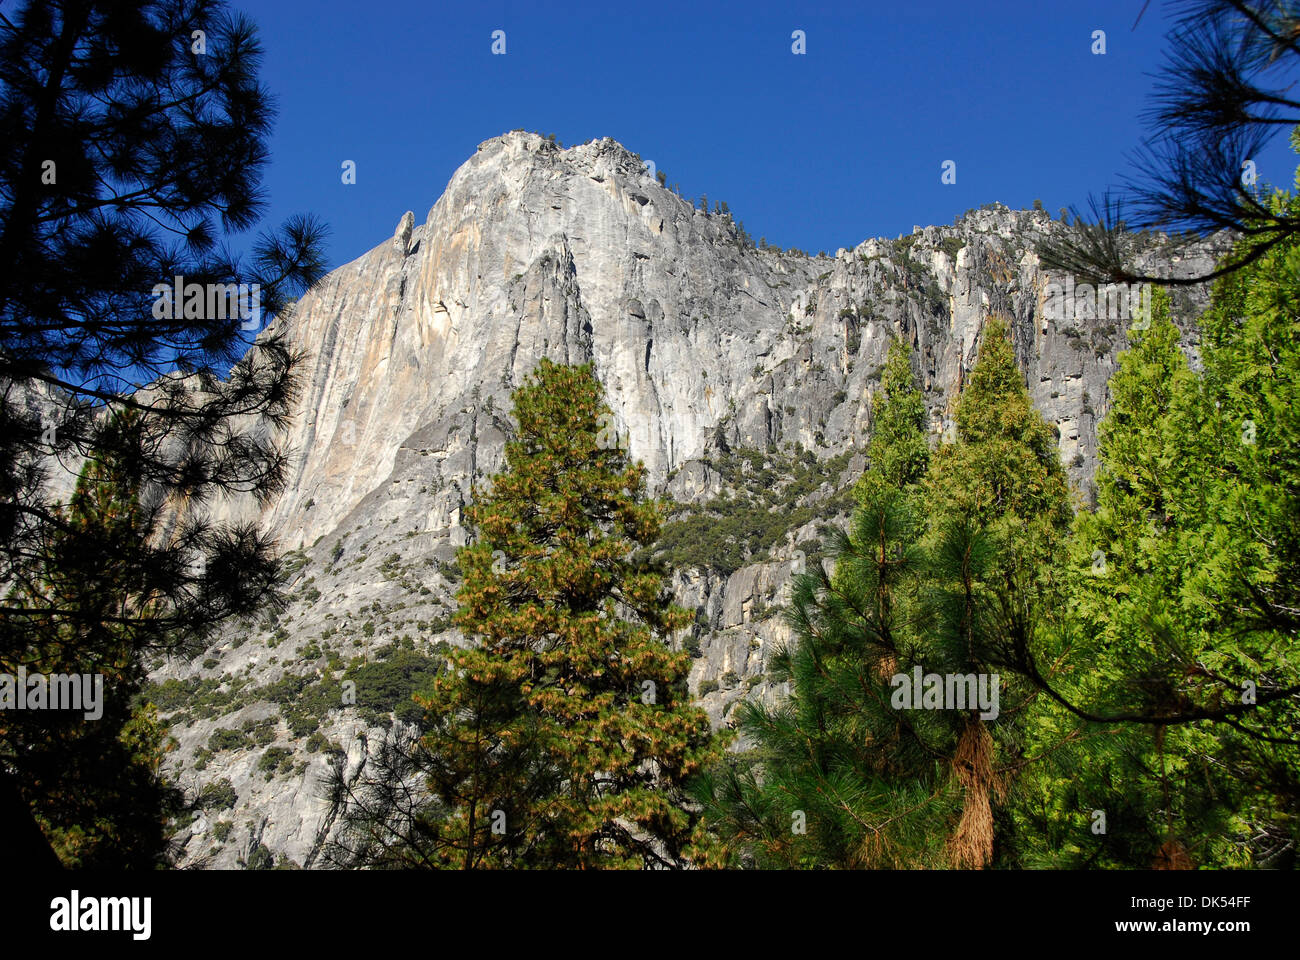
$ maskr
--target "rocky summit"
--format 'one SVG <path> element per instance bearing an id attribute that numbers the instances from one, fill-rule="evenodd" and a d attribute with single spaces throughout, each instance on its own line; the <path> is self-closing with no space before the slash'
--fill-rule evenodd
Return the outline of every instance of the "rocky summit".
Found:
<path id="1" fill-rule="evenodd" d="M 871 239 L 827 257 L 755 246 L 727 213 L 705 213 L 658 183 L 638 156 L 606 137 L 566 149 L 538 135 L 516 132 L 486 141 L 455 174 L 422 223 L 406 212 L 390 237 L 321 281 L 274 323 L 305 353 L 301 409 L 282 439 L 295 456 L 287 486 L 270 505 L 231 501 L 212 507 L 222 517 L 256 517 L 289 553 L 288 606 L 230 626 L 195 660 L 156 663 L 149 694 L 173 729 L 168 774 L 201 803 L 201 813 L 177 826 L 182 866 L 318 866 L 338 814 L 323 786 L 332 769 L 355 779 L 386 729 L 411 717 L 410 690 L 439 665 L 438 651 L 465 640 L 450 624 L 459 577 L 455 551 L 470 537 L 461 519 L 475 488 L 502 466 L 512 392 L 541 358 L 594 364 L 623 440 L 646 467 L 651 492 L 675 502 L 664 540 L 677 602 L 696 613 L 695 626 L 673 640 L 694 656 L 690 686 L 715 723 L 725 725 L 738 700 L 782 695 L 764 676 L 768 659 L 790 637 L 781 615 L 792 570 L 820 558 L 827 524 L 844 522 L 871 428 L 871 403 L 891 337 L 911 341 L 936 443 L 943 442 L 987 317 L 1006 316 L 1033 402 L 1058 432 L 1060 455 L 1081 500 L 1091 497 L 1099 421 L 1130 320 L 1089 309 L 1047 309 L 1053 285 L 1074 281 L 1045 271 L 1035 251 L 1041 242 L 1072 228 L 1046 214 L 991 205 L 896 239 Z M 723 524 L 693 523 L 721 496 L 748 512 L 755 534 L 738 543 Z M 1175 311 L 1188 353 L 1196 357 L 1196 331 L 1187 321 L 1205 304 L 1205 291 L 1175 292 Z M 1208 249 L 1168 268 L 1206 271 L 1214 260 Z"/>

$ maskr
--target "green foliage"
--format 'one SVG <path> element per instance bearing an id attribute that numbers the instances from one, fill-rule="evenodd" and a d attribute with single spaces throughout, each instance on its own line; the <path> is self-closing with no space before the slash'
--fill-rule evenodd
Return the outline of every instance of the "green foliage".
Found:
<path id="1" fill-rule="evenodd" d="M 427 656 L 389 643 L 375 652 L 376 660 L 348 670 L 344 677 L 356 682 L 356 705 L 362 717 L 375 724 L 385 724 L 390 713 L 402 722 L 415 723 L 423 714 L 423 709 L 415 700 L 416 695 L 427 691 L 433 680 L 445 666 L 443 658 Z"/>
<path id="2" fill-rule="evenodd" d="M 845 453 L 821 462 L 806 450 L 793 458 L 775 451 L 765 452 L 744 448 L 722 455 L 709 463 L 721 476 L 729 492 L 703 505 L 687 507 L 663 528 L 656 555 L 670 567 L 710 567 L 726 575 L 747 564 L 767 559 L 774 548 L 784 545 L 789 533 L 823 516 L 851 506 L 849 491 L 839 488 L 840 478 L 852 453 Z M 825 483 L 832 487 L 830 497 L 817 503 L 804 502 Z"/>
<path id="3" fill-rule="evenodd" d="M 1070 497 L 1053 430 L 1033 408 L 1015 359 L 1005 322 L 994 316 L 985 325 L 979 359 L 954 414 L 960 442 L 939 447 L 926 483 L 932 516 L 954 515 L 972 520 L 1004 543 L 1025 548 L 1012 551 L 1021 568 L 1047 560 L 1071 518 Z"/>
<path id="4" fill-rule="evenodd" d="M 77 711 L 4 711 L 0 719 L 0 796 L 8 804 L 10 784 L 15 783 L 23 794 L 7 806 L 6 841 L 21 864 L 23 846 L 44 840 L 62 865 L 73 868 L 158 866 L 165 854 L 165 822 L 183 807 L 180 792 L 160 775 L 166 731 L 147 695 L 138 646 L 154 629 L 151 610 L 134 593 L 148 577 L 123 557 L 152 526 L 140 502 L 140 484 L 119 458 L 100 452 L 85 461 L 68 504 L 53 508 L 57 526 L 41 545 L 37 571 L 5 586 L 6 613 L 0 616 L 0 672 L 12 676 L 20 663 L 31 673 L 57 674 L 93 672 L 99 674 L 101 716 L 92 720 Z M 131 433 L 139 422 L 134 415 L 120 415 L 109 421 L 106 437 Z M 25 606 L 43 610 L 36 621 L 16 615 Z M 27 804 L 32 816 L 25 824 L 13 814 Z M 43 625 L 32 636 L 26 631 L 35 622 Z"/>
<path id="5" fill-rule="evenodd" d="M 694 790 L 724 851 L 715 864 L 774 868 L 894 866 L 940 859 L 923 828 L 937 806 L 948 811 L 952 802 L 938 786 L 938 769 L 915 729 L 889 708 L 888 680 L 903 654 L 905 616 L 898 610 L 906 576 L 917 562 L 915 545 L 922 528 L 916 482 L 926 463 L 922 415 L 915 416 L 916 393 L 905 347 L 897 342 L 890 350 L 888 388 L 874 396 L 873 421 L 877 426 L 868 454 L 871 471 L 856 487 L 859 501 L 848 535 L 834 536 L 835 578 L 815 564 L 812 573 L 796 577 L 788 620 L 798 639 L 768 661 L 774 682 L 792 682 L 793 695 L 774 707 L 742 701 L 737 714 L 739 726 L 757 748 L 712 768 Z M 710 680 L 700 685 L 701 696 L 719 687 Z M 918 437 L 922 454 L 915 462 L 905 452 L 915 450 Z"/>
<path id="6" fill-rule="evenodd" d="M 859 504 L 874 498 L 884 489 L 905 487 L 918 481 L 924 474 L 929 462 L 930 452 L 926 434 L 926 409 L 911 367 L 911 348 L 905 341 L 895 339 L 891 344 L 881 374 L 880 401 L 872 405 L 871 441 L 868 447 L 868 468 L 855 486 L 854 493 Z"/>
<path id="7" fill-rule="evenodd" d="M 307 675 L 285 673 L 281 678 L 261 691 L 265 699 L 278 704 L 292 737 L 301 738 L 315 732 L 330 710 L 342 708 L 342 685 L 330 675 L 319 681 Z"/>
<path id="8" fill-rule="evenodd" d="M 265 845 L 258 843 L 249 853 L 245 867 L 249 870 L 268 870 L 274 868 L 274 857 Z"/>
<path id="9" fill-rule="evenodd" d="M 265 204 L 260 185 L 274 113 L 271 96 L 257 75 L 263 52 L 254 24 L 222 2 L 160 1 L 107 8 L 94 4 L 9 3 L 2 18 L 5 134 L 0 139 L 0 321 L 3 325 L 4 400 L 0 405 L 0 593 L 0 672 L 99 674 L 104 713 L 93 720 L 13 717 L 0 719 L 0 792 L 6 860 L 20 874 L 37 867 L 150 867 L 165 859 L 163 828 L 176 796 L 157 773 L 162 737 L 151 708 L 137 700 L 147 656 L 166 649 L 186 654 L 228 615 L 246 613 L 273 591 L 281 574 L 270 539 L 249 526 L 189 509 L 238 490 L 263 502 L 282 485 L 284 458 L 274 434 L 291 414 L 298 357 L 283 349 L 281 333 L 260 337 L 256 346 L 226 314 L 158 319 L 151 284 L 180 274 L 218 287 L 251 282 L 267 319 L 283 314 L 290 296 L 322 275 L 321 225 L 309 216 L 294 216 L 281 230 L 261 231 L 238 257 L 225 239 L 257 226 Z M 71 503 L 57 504 L 67 485 L 47 480 L 83 465 Z M 57 158 L 58 184 L 30 175 L 43 158 Z M 194 56 L 193 37 L 206 37 L 205 56 Z M 145 401 L 137 389 L 146 382 L 159 387 Z"/>
<path id="10" fill-rule="evenodd" d="M 559 366 L 544 360 L 514 396 L 515 436 L 506 445 L 506 467 L 466 511 L 478 539 L 457 556 L 464 573 L 455 623 L 479 644 L 450 650 L 451 669 L 436 676 L 423 704 L 423 738 L 387 769 L 423 775 L 431 795 L 408 823 L 392 806 L 395 779 L 384 776 L 351 812 L 340 843 L 354 862 L 468 868 L 493 866 L 638 867 L 684 865 L 692 852 L 698 815 L 686 800 L 684 782 L 720 751 L 703 712 L 692 706 L 685 686 L 690 657 L 670 650 L 664 640 L 690 623 L 690 615 L 665 601 L 662 574 L 636 556 L 660 530 L 659 506 L 644 500 L 644 469 L 621 450 L 600 445 L 599 419 L 610 414 L 591 368 Z M 404 826 L 388 830 L 395 813 Z"/>
<path id="11" fill-rule="evenodd" d="M 965 709 L 903 710 L 893 701 L 897 678 L 913 672 L 988 675 L 1020 626 L 1000 615 L 1008 608 L 1007 582 L 1021 583 L 1068 523 L 1068 501 L 1055 451 L 1041 442 L 1046 426 L 1029 405 L 1001 323 L 991 320 L 968 388 L 957 405 L 958 442 L 930 457 L 925 434 L 925 413 L 904 344 L 893 344 L 875 403 L 867 473 L 857 486 L 858 505 L 848 533 L 833 531 L 834 576 L 819 568 L 796 578 L 789 619 L 798 641 L 770 661 L 773 681 L 793 683 L 792 697 L 775 707 L 742 702 L 738 722 L 757 748 L 712 769 L 696 790 L 724 850 L 719 864 L 768 867 L 981 867 L 993 862 L 996 809 L 1020 756 L 1021 722 L 1016 716 L 1033 695 L 1023 683 L 1001 691 L 999 715 L 985 717 L 974 703 Z M 1037 483 L 1014 496 L 991 492 L 1003 479 L 996 466 L 1008 458 Z"/>
<path id="12" fill-rule="evenodd" d="M 1294 739 L 1300 671 L 1287 657 L 1300 625 L 1300 445 L 1300 320 L 1300 244 L 1290 239 L 1215 285 L 1213 307 L 1200 319 L 1202 373 L 1189 369 L 1163 295 L 1156 296 L 1149 330 L 1135 332 L 1111 384 L 1113 404 L 1102 426 L 1097 510 L 1079 514 L 1070 553 L 1069 617 L 1046 656 L 1060 657 L 1061 667 L 1045 679 L 1059 699 L 1039 722 L 1039 737 L 1072 737 L 1069 749 L 1056 752 L 1024 806 L 1027 863 L 1052 865 L 1245 867 L 1293 864 L 1300 831 L 1293 802 L 1300 786 L 1300 760 Z M 1106 813 L 1107 834 L 1095 835 L 1080 810 Z M 1278 197 L 1272 203 L 1297 211 L 1296 200 Z"/>
<path id="13" fill-rule="evenodd" d="M 264 746 L 274 741 L 277 735 L 278 719 L 274 716 L 255 721 L 250 720 L 243 724 L 242 730 L 256 746 Z"/>
<path id="14" fill-rule="evenodd" d="M 219 728 L 211 734 L 207 746 L 212 753 L 216 753 L 231 749 L 240 749 L 252 745 L 253 741 L 243 732 L 227 728 Z"/>
<path id="15" fill-rule="evenodd" d="M 310 560 L 302 550 L 296 550 L 286 553 L 283 559 L 282 571 L 286 579 L 291 579 L 311 562 Z"/>
<path id="16" fill-rule="evenodd" d="M 265 779 L 269 781 L 278 774 L 287 773 L 292 765 L 293 751 L 287 747 L 268 747 L 259 758 L 257 766 L 258 770 L 264 773 Z"/>
<path id="17" fill-rule="evenodd" d="M 198 805 L 205 810 L 214 812 L 234 808 L 238 798 L 231 782 L 227 777 L 220 780 L 208 783 L 201 789 L 198 798 Z"/>

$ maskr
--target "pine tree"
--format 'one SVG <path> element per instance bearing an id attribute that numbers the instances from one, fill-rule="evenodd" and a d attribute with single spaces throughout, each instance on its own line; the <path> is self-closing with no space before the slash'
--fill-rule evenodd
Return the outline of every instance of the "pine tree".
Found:
<path id="1" fill-rule="evenodd" d="M 132 567 L 131 552 L 136 542 L 151 536 L 150 519 L 140 504 L 140 483 L 124 462 L 111 456 L 98 456 L 84 464 L 68 505 L 57 508 L 55 532 L 42 546 L 38 579 L 11 587 L 6 602 L 53 612 L 58 626 L 12 657 L 0 654 L 0 672 L 13 676 L 20 665 L 30 674 L 90 674 L 102 677 L 101 716 L 92 719 L 77 711 L 5 711 L 0 714 L 0 758 L 17 772 L 23 795 L 51 847 L 65 866 L 79 868 L 153 867 L 162 862 L 166 851 L 164 825 L 181 807 L 180 793 L 159 776 L 166 732 L 151 704 L 138 700 L 145 673 L 136 652 L 156 607 L 148 595 L 148 577 Z M 139 418 L 129 412 L 115 417 L 111 431 L 130 431 Z"/>
<path id="2" fill-rule="evenodd" d="M 1149 116 L 1152 126 L 1134 158 L 1133 174 L 1120 191 L 1089 200 L 1093 223 L 1085 222 L 1075 207 L 1075 230 L 1046 237 L 1037 251 L 1048 266 L 1090 281 L 1191 286 L 1221 277 L 1256 262 L 1259 256 L 1300 233 L 1300 221 L 1285 206 L 1279 207 L 1254 183 L 1255 163 L 1282 127 L 1294 123 L 1300 103 L 1287 76 L 1300 58 L 1300 10 L 1291 2 L 1258 3 L 1253 0 L 1177 0 L 1169 6 L 1180 7 L 1168 35 L 1169 51 L 1157 74 L 1157 93 Z M 1247 238 L 1208 272 L 1189 270 L 1183 254 L 1189 240 L 1227 234 Z M 1158 257 L 1142 257 L 1130 231 L 1159 231 Z"/>
<path id="3" fill-rule="evenodd" d="M 615 444 L 611 416 L 590 366 L 562 366 L 544 359 L 513 399 L 518 432 L 506 445 L 506 467 L 467 510 L 467 522 L 478 538 L 457 557 L 464 575 L 455 622 L 475 644 L 449 654 L 450 667 L 421 701 L 428 711 L 420 756 L 431 801 L 419 810 L 413 830 L 402 831 L 422 852 L 406 860 L 451 867 L 681 867 L 707 856 L 697 829 L 698 815 L 684 792 L 686 781 L 722 753 L 704 712 L 692 706 L 686 686 L 690 655 L 672 651 L 665 641 L 693 619 L 666 599 L 663 575 L 636 551 L 655 542 L 660 526 L 660 504 L 644 499 L 644 469 Z"/>
<path id="4" fill-rule="evenodd" d="M 798 578 L 791 619 L 799 644 L 777 663 L 778 674 L 794 681 L 794 695 L 776 710 L 744 706 L 742 726 L 759 744 L 754 754 L 715 773 L 704 798 L 735 861 L 807 866 L 986 866 L 995 862 L 997 833 L 1013 831 L 1009 815 L 994 808 L 1008 797 L 1012 770 L 1024 762 L 1021 713 L 1036 694 L 1032 686 L 1008 674 L 1037 640 L 1055 589 L 1053 558 L 1068 532 L 1070 497 L 1050 426 L 1033 410 L 1002 321 L 994 316 L 985 325 L 979 358 L 956 409 L 957 441 L 928 454 L 923 403 L 915 388 L 905 348 L 894 346 L 888 359 L 885 397 L 874 413 L 867 473 L 856 487 L 859 503 L 849 534 L 835 542 L 836 574 Z M 998 688 L 997 717 L 976 703 L 946 703 L 917 689 L 905 697 L 919 670 L 922 677 L 961 675 Z M 807 822 L 806 836 L 790 832 L 791 817 Z"/>
<path id="5" fill-rule="evenodd" d="M 1045 837 L 1040 862 L 1148 867 L 1241 866 L 1293 860 L 1298 826 L 1293 812 L 1300 768 L 1294 733 L 1300 676 L 1285 656 L 1298 628 L 1297 486 L 1300 482 L 1300 432 L 1296 425 L 1300 288 L 1300 244 L 1289 240 L 1217 285 L 1212 309 L 1201 318 L 1203 374 L 1188 369 L 1163 296 L 1156 297 L 1153 322 L 1126 353 L 1112 382 L 1113 405 L 1103 425 L 1097 509 L 1078 517 L 1071 553 L 1071 618 L 1064 633 L 1065 669 L 1049 684 L 1057 707 L 1045 721 L 1054 737 L 1075 727 L 1075 749 L 1060 752 L 1048 792 L 1056 802 L 1035 829 Z M 1105 815 L 1107 832 L 1088 831 L 1087 815 Z"/>
<path id="6" fill-rule="evenodd" d="M 225 238 L 258 225 L 266 203 L 261 185 L 274 109 L 258 74 L 263 53 L 253 24 L 218 0 L 157 0 L 123 5 L 74 0 L 24 0 L 0 14 L 0 325 L 0 582 L 7 587 L 42 583 L 41 561 L 61 528 L 49 475 L 92 456 L 119 458 L 140 478 L 150 511 L 163 501 L 181 513 L 156 538 L 117 543 L 112 569 L 149 578 L 154 607 L 133 622 L 104 624 L 138 640 L 136 654 L 215 629 L 227 616 L 249 614 L 273 595 L 280 577 L 272 542 L 250 523 L 220 522 L 201 507 L 216 496 L 250 493 L 264 502 L 282 488 L 290 458 L 276 437 L 293 413 L 301 355 L 290 348 L 283 326 L 264 332 L 253 346 L 240 320 L 269 319 L 323 273 L 323 227 L 312 217 L 294 216 L 281 228 L 251 236 L 251 256 L 233 257 Z M 70 637 L 87 628 L 83 610 L 46 604 L 29 590 L 30 605 L 13 595 L 0 613 L 0 660 L 13 663 L 54 636 Z M 20 770 L 0 761 L 0 813 L 9 823 L 6 849 L 11 862 L 51 864 L 55 858 L 23 795 L 32 789 Z M 232 315 L 227 303 L 209 315 L 159 318 L 157 290 L 175 282 L 256 288 L 262 316 Z M 131 410 L 141 415 L 140 429 L 113 432 L 113 414 Z M 61 662 L 82 663 L 73 649 Z M 119 587 L 123 598 L 139 581 Z"/>
<path id="7" fill-rule="evenodd" d="M 1012 824 L 994 809 L 1008 794 L 1010 773 L 1023 762 L 1022 712 L 1036 691 L 1012 672 L 1026 659 L 1057 606 L 1059 555 L 1071 521 L 1070 494 L 1051 429 L 1033 408 L 1003 320 L 995 315 L 985 322 L 978 359 L 956 408 L 957 441 L 936 451 L 926 482 L 927 528 L 925 542 L 929 561 L 922 590 L 924 661 L 927 672 L 978 676 L 999 684 L 999 717 L 985 719 L 978 709 L 944 713 L 952 724 L 944 754 L 963 793 L 962 813 L 948 843 L 954 866 L 981 867 L 994 862 L 999 817 L 1005 832 Z"/>
<path id="8" fill-rule="evenodd" d="M 893 709 L 891 679 L 914 664 L 919 645 L 913 627 L 916 575 L 923 562 L 918 543 L 924 526 L 919 493 L 928 458 L 923 400 L 915 386 L 907 345 L 895 340 L 888 355 L 881 391 L 873 401 L 873 432 L 867 451 L 868 469 L 857 485 L 858 504 L 848 533 L 836 536 L 830 551 L 837 561 L 833 576 L 820 567 L 795 579 L 790 620 L 797 642 L 774 657 L 770 669 L 774 679 L 792 682 L 792 696 L 773 709 L 748 701 L 740 706 L 739 726 L 756 748 L 713 769 L 697 790 L 725 852 L 719 863 L 768 867 L 896 867 L 944 865 L 943 831 L 934 826 L 952 817 L 955 798 L 934 750 L 935 716 Z"/>
<path id="9" fill-rule="evenodd" d="M 904 341 L 894 339 L 887 354 L 881 378 L 880 401 L 872 404 L 871 440 L 867 450 L 868 468 L 856 485 L 855 494 L 860 503 L 872 499 L 877 489 L 904 490 L 919 482 L 924 476 L 929 464 L 930 450 L 926 434 L 926 414 L 924 400 L 916 384 L 911 365 L 911 349 Z"/>

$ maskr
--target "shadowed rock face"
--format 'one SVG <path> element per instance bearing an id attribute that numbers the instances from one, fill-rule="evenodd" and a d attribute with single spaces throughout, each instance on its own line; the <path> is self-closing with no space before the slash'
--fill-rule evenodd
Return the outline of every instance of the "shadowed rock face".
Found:
<path id="1" fill-rule="evenodd" d="M 422 224 L 405 213 L 391 238 L 325 278 L 280 321 L 306 353 L 302 410 L 283 439 L 296 455 L 285 492 L 259 514 L 249 501 L 218 505 L 222 516 L 259 516 L 286 548 L 303 551 L 290 606 L 275 622 L 234 624 L 207 654 L 192 663 L 160 663 L 153 679 L 217 685 L 206 706 L 181 713 L 172 773 L 188 788 L 229 777 L 239 797 L 234 809 L 209 813 L 186 835 L 185 862 L 232 866 L 262 846 L 301 865 L 315 865 L 333 819 L 317 781 L 331 763 L 355 776 L 380 730 L 350 707 L 320 714 L 319 731 L 337 750 L 312 751 L 280 721 L 273 744 L 292 751 L 269 775 L 257 765 L 269 746 L 219 751 L 197 772 L 193 758 L 215 729 L 285 714 L 267 699 L 267 687 L 288 674 L 318 675 L 334 650 L 345 664 L 406 635 L 418 651 L 464 639 L 445 625 L 457 584 L 452 559 L 467 537 L 460 518 L 474 488 L 502 466 L 511 392 L 543 356 L 566 362 L 593 362 L 632 454 L 645 462 L 652 491 L 688 503 L 706 502 L 731 482 L 710 464 L 719 449 L 810 450 L 821 460 L 849 452 L 848 467 L 804 500 L 823 498 L 857 477 L 870 427 L 870 402 L 891 337 L 911 341 L 936 440 L 950 429 L 951 410 L 974 361 L 984 320 L 995 312 L 1008 317 L 1032 399 L 1059 432 L 1061 458 L 1084 498 L 1096 464 L 1096 424 L 1108 405 L 1107 381 L 1126 342 L 1127 319 L 1044 319 L 1048 277 L 1033 252 L 1041 238 L 1066 229 L 1043 213 L 984 207 L 949 227 L 927 227 L 897 241 L 875 239 L 822 258 L 746 247 L 728 216 L 706 215 L 654 182 L 639 158 L 608 138 L 564 150 L 536 135 L 513 133 L 484 142 L 455 175 Z M 740 697 L 780 695 L 763 677 L 766 659 L 789 635 L 776 610 L 787 595 L 795 545 L 814 533 L 808 523 L 761 559 L 729 574 L 688 567 L 672 577 L 677 601 L 698 613 L 692 689 L 713 688 L 700 701 L 719 724 Z M 1175 302 L 1188 351 L 1195 358 L 1195 332 L 1187 322 L 1205 301 L 1200 287 Z M 1206 270 L 1209 254 L 1184 259 L 1176 269 Z M 232 823 L 224 842 L 211 831 L 222 820 Z"/>

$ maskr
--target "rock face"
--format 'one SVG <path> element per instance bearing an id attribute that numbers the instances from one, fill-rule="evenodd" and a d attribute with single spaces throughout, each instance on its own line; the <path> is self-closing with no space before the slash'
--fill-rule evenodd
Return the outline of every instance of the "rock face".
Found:
<path id="1" fill-rule="evenodd" d="M 283 680 L 302 675 L 313 681 L 406 636 L 417 651 L 463 639 L 446 626 L 456 587 L 455 550 L 468 539 L 460 518 L 474 487 L 502 466 L 511 393 L 541 358 L 594 364 L 629 449 L 646 464 L 651 490 L 689 504 L 709 500 L 729 481 L 711 466 L 719 449 L 808 450 L 820 461 L 848 453 L 843 475 L 827 476 L 819 496 L 853 481 L 870 428 L 870 402 L 891 337 L 911 341 L 936 441 L 950 430 L 953 405 L 973 364 L 984 321 L 995 312 L 1007 317 L 1035 406 L 1058 428 L 1062 462 L 1085 500 L 1096 463 L 1096 430 L 1128 319 L 1045 319 L 1048 276 L 1033 251 L 1041 239 L 1068 228 L 1040 212 L 986 206 L 945 227 L 927 227 L 897 240 L 873 239 L 828 258 L 750 247 L 727 215 L 707 215 L 657 184 L 637 156 L 607 138 L 565 150 L 535 134 L 513 133 L 481 143 L 419 226 L 406 212 L 392 238 L 326 277 L 281 321 L 308 355 L 301 412 L 283 439 L 297 455 L 285 492 L 260 514 L 251 502 L 219 505 L 221 515 L 257 516 L 297 558 L 291 605 L 277 618 L 235 625 L 199 661 L 160 663 L 153 679 L 175 695 L 171 774 L 190 791 L 229 779 L 235 806 L 209 810 L 181 833 L 184 863 L 228 866 L 273 858 L 314 867 L 334 820 L 319 780 L 332 764 L 355 776 L 380 729 L 346 704 L 320 714 L 315 747 L 288 724 Z M 697 611 L 692 687 L 718 724 L 743 696 L 774 698 L 782 693 L 763 680 L 765 659 L 790 635 L 777 614 L 804 531 L 791 531 L 786 544 L 726 576 L 704 567 L 676 571 L 672 585 L 680 604 Z M 249 724 L 274 740 L 204 755 L 214 730 Z M 1195 356 L 1195 331 L 1187 321 L 1205 301 L 1198 291 L 1175 302 L 1188 351 Z M 1205 252 L 1180 266 L 1203 271 L 1212 260 Z"/>

